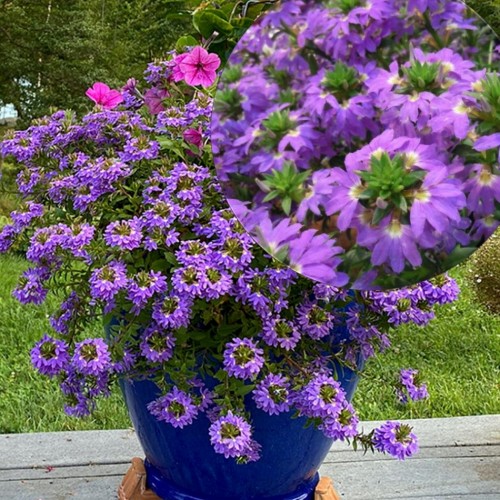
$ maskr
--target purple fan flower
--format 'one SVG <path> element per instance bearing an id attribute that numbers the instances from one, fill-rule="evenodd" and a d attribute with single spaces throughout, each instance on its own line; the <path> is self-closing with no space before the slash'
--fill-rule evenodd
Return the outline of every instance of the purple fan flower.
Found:
<path id="1" fill-rule="evenodd" d="M 60 340 L 54 339 L 45 334 L 39 342 L 37 342 L 31 352 L 31 361 L 34 367 L 43 375 L 53 377 L 57 375 L 67 368 L 70 358 L 67 344 Z"/>
<path id="2" fill-rule="evenodd" d="M 195 405 L 190 395 L 174 386 L 170 392 L 148 404 L 148 409 L 150 413 L 160 421 L 166 422 L 170 424 L 175 428 L 181 428 L 191 424 L 198 414 L 198 409 Z"/>
<path id="3" fill-rule="evenodd" d="M 298 310 L 297 322 L 300 326 L 301 330 L 313 339 L 318 340 L 330 334 L 334 324 L 334 319 L 333 315 L 321 307 L 314 303 L 304 303 L 298 307 L 297 312 Z"/>
<path id="4" fill-rule="evenodd" d="M 262 339 L 269 345 L 275 347 L 279 347 L 288 351 L 293 350 L 300 340 L 301 336 L 299 329 L 292 322 L 282 319 L 278 319 L 271 317 L 267 317 L 263 322 Z"/>
<path id="5" fill-rule="evenodd" d="M 314 230 L 310 229 L 301 233 L 299 237 L 290 242 L 289 247 L 289 259 L 291 268 L 298 273 L 312 279 L 318 280 L 331 285 L 340 287 L 346 285 L 350 278 L 345 274 L 336 270 L 342 259 L 334 256 L 344 251 L 339 247 L 335 246 L 334 241 L 329 238 L 326 234 L 319 234 Z"/>
<path id="6" fill-rule="evenodd" d="M 253 392 L 253 398 L 258 408 L 271 415 L 278 415 L 279 413 L 289 411 L 291 403 L 290 398 L 290 384 L 287 378 L 282 375 L 269 374 L 257 385 Z"/>
<path id="7" fill-rule="evenodd" d="M 345 399 L 345 393 L 340 384 L 332 377 L 324 374 L 317 375 L 300 390 L 296 397 L 295 406 L 302 414 L 312 418 L 321 418 L 334 417 L 338 416 L 343 406 Z"/>
<path id="8" fill-rule="evenodd" d="M 142 355 L 148 360 L 154 363 L 164 362 L 169 360 L 173 354 L 173 349 L 175 345 L 175 337 L 170 333 L 160 328 L 157 325 L 153 324 L 145 329 L 141 336 L 140 351 Z"/>
<path id="9" fill-rule="evenodd" d="M 153 307 L 152 318 L 162 327 L 175 329 L 188 326 L 190 322 L 192 303 L 192 299 L 185 294 L 178 294 L 172 293 L 167 295 L 155 303 Z"/>
<path id="10" fill-rule="evenodd" d="M 361 231 L 358 236 L 358 242 L 359 244 L 372 250 L 372 254 L 371 261 L 373 265 L 381 265 L 385 263 L 389 264 L 394 272 L 401 273 L 404 269 L 407 261 L 414 267 L 420 266 L 422 262 L 422 258 L 417 246 L 416 240 L 409 226 L 403 225 L 396 219 L 389 221 L 385 221 L 380 228 Z"/>
<path id="11" fill-rule="evenodd" d="M 44 278 L 47 279 L 43 270 L 39 268 L 31 269 L 24 272 L 19 280 L 18 285 L 11 294 L 22 304 L 32 303 L 36 305 L 40 305 L 44 302 L 48 292 L 47 288 L 43 287 Z"/>
<path id="12" fill-rule="evenodd" d="M 412 428 L 406 424 L 397 423 L 397 422 L 388 421 L 384 424 L 375 430 L 373 441 L 374 446 L 377 450 L 391 455 L 400 460 L 410 457 L 418 452 L 418 443 L 417 436 L 411 432 Z"/>
<path id="13" fill-rule="evenodd" d="M 403 403 L 408 403 L 408 397 L 413 401 L 417 401 L 429 398 L 429 395 L 426 383 L 420 383 L 418 377 L 419 373 L 418 370 L 410 369 L 401 369 L 399 381 L 400 386 L 397 390 L 398 399 Z"/>
<path id="14" fill-rule="evenodd" d="M 72 360 L 72 363 L 77 371 L 81 374 L 95 376 L 105 372 L 111 367 L 111 358 L 108 346 L 103 339 L 97 338 L 95 339 L 87 339 L 76 344 Z"/>
<path id="15" fill-rule="evenodd" d="M 134 279 L 130 280 L 128 286 L 128 298 L 133 304 L 131 311 L 136 314 L 139 314 L 144 308 L 150 299 L 156 294 L 161 294 L 165 292 L 167 288 L 167 279 L 159 272 L 151 271 L 148 273 L 142 271 L 137 273 Z"/>
<path id="16" fill-rule="evenodd" d="M 225 416 L 221 416 L 210 426 L 209 431 L 210 439 L 216 453 L 223 454 L 226 458 L 233 457 L 235 458 L 245 456 L 248 452 L 252 442 L 251 437 L 251 427 L 249 423 L 240 416 L 234 415 L 231 410 Z"/>
<path id="17" fill-rule="evenodd" d="M 125 264 L 118 261 L 113 261 L 104 267 L 93 271 L 89 281 L 90 283 L 90 294 L 93 299 L 100 300 L 111 304 L 118 292 L 126 287 L 128 283 L 128 280 L 126 275 L 127 271 Z"/>
<path id="18" fill-rule="evenodd" d="M 450 226 L 452 222 L 458 223 L 461 218 L 459 210 L 466 206 L 466 201 L 465 196 L 457 183 L 447 179 L 448 174 L 446 168 L 441 168 L 429 172 L 424 179 L 422 185 L 414 195 L 415 198 L 410 211 L 411 228 L 416 238 L 419 238 L 425 230 L 427 224 L 439 233 L 445 232 Z"/>
<path id="19" fill-rule="evenodd" d="M 322 424 L 320 424 L 319 429 L 328 437 L 335 440 L 339 440 L 343 441 L 354 437 L 358 434 L 358 426 L 359 420 L 352 405 L 345 400 L 338 415 L 332 416 L 328 416 L 324 418 Z"/>
<path id="20" fill-rule="evenodd" d="M 227 343 L 223 355 L 223 365 L 226 372 L 231 376 L 243 379 L 253 379 L 259 372 L 264 364 L 263 351 L 257 343 L 248 338 L 241 339 L 236 337 L 232 342 Z"/>
<path id="21" fill-rule="evenodd" d="M 140 220 L 136 218 L 135 219 L 112 222 L 106 229 L 104 234 L 104 238 L 107 244 L 112 247 L 118 247 L 123 250 L 133 250 L 139 247 L 143 236 L 141 229 L 142 229 Z"/>
<path id="22" fill-rule="evenodd" d="M 500 133 L 490 135 L 481 137 L 477 139 L 474 145 L 474 149 L 478 151 L 485 151 L 496 148 L 500 146 Z"/>

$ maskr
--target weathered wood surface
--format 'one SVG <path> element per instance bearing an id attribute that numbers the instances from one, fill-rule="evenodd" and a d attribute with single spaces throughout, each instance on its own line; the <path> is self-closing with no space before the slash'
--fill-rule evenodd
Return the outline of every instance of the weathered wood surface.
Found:
<path id="1" fill-rule="evenodd" d="M 341 442 L 334 445 L 320 471 L 323 476 L 329 476 L 334 480 L 336 489 L 342 497 L 350 500 L 421 499 L 500 500 L 500 415 L 435 419 L 409 420 L 420 440 L 420 453 L 410 460 L 400 462 L 385 456 L 357 453 Z M 0 435 L 0 500 L 102 500 L 115 499 L 117 489 L 134 456 L 143 456 L 133 430 L 44 433 L 13 435 Z M 370 430 L 381 422 L 364 422 L 364 430 Z"/>

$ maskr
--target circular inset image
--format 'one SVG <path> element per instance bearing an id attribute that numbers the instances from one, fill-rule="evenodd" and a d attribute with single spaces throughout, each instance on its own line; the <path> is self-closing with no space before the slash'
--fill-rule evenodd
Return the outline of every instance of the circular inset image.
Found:
<path id="1" fill-rule="evenodd" d="M 324 3 L 290 0 L 264 16 L 246 32 L 231 56 L 218 86 L 212 119 L 212 144 L 218 176 L 232 209 L 247 231 L 272 255 L 305 276 L 327 284 L 362 289 L 390 289 L 416 283 L 447 271 L 473 253 L 500 225 L 500 180 L 499 157 L 500 135 L 500 51 L 495 33 L 472 11 L 459 0 L 331 0 Z"/>

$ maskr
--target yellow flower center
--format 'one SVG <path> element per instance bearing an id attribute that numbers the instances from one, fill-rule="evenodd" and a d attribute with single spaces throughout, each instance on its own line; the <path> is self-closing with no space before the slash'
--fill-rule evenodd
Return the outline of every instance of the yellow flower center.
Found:
<path id="1" fill-rule="evenodd" d="M 394 218 L 386 229 L 387 234 L 392 238 L 395 239 L 399 239 L 403 233 L 403 229 L 401 224 L 399 220 L 395 219 Z"/>
<path id="2" fill-rule="evenodd" d="M 469 110 L 469 109 L 462 101 L 452 109 L 457 114 L 467 114 Z"/>
<path id="3" fill-rule="evenodd" d="M 424 189 L 419 189 L 415 194 L 415 200 L 417 200 L 421 202 L 426 203 L 430 200 L 430 193 L 428 190 Z"/>
<path id="4" fill-rule="evenodd" d="M 382 148 L 380 147 L 371 153 L 371 157 L 373 158 L 373 157 L 379 160 L 386 151 Z"/>
<path id="5" fill-rule="evenodd" d="M 493 184 L 494 178 L 491 172 L 488 168 L 483 168 L 479 176 L 478 183 L 483 186 L 490 186 Z"/>

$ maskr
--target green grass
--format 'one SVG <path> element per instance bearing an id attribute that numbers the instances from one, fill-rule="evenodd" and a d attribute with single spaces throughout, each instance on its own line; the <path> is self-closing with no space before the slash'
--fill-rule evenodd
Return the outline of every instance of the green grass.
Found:
<path id="1" fill-rule="evenodd" d="M 499 369 L 500 353 L 500 319 L 482 311 L 474 301 L 462 278 L 465 273 L 463 268 L 453 272 L 462 284 L 462 295 L 459 301 L 440 310 L 437 319 L 426 328 L 402 328 L 395 333 L 393 340 L 393 350 L 369 362 L 355 397 L 355 403 L 362 419 L 414 418 L 500 413 Z M 26 266 L 26 262 L 20 258 L 1 256 L 0 261 L 0 274 L 2 282 L 0 293 L 0 433 L 43 431 L 106 429 L 130 427 L 130 423 L 118 390 L 114 391 L 112 397 L 101 401 L 94 415 L 83 420 L 65 416 L 62 410 L 62 400 L 56 383 L 36 374 L 30 365 L 29 352 L 32 346 L 48 329 L 48 314 L 58 305 L 51 299 L 43 307 L 23 306 L 10 296 L 18 275 Z M 391 383 L 401 367 L 418 367 L 430 385 L 431 397 L 429 401 L 405 407 L 396 403 Z"/>
<path id="2" fill-rule="evenodd" d="M 500 413 L 500 317 L 489 314 L 476 303 L 465 280 L 466 265 L 449 273 L 459 281 L 462 291 L 459 301 L 438 309 L 437 318 L 426 327 L 420 328 L 413 326 L 398 329 L 393 336 L 393 350 L 369 362 L 356 394 L 354 403 L 362 419 L 413 418 L 442 417 Z M 396 403 L 389 382 L 401 368 L 418 368 L 428 384 L 430 397 L 428 401 L 405 406 Z"/>
<path id="3" fill-rule="evenodd" d="M 49 328 L 48 316 L 57 306 L 57 302 L 49 300 L 43 307 L 23 306 L 11 297 L 11 291 L 14 287 L 19 273 L 28 266 L 21 258 L 1 256 L 0 261 L 0 277 L 1 281 L 0 296 L 0 433 L 15 433 L 20 432 L 78 430 L 125 428 L 131 425 L 124 405 L 118 390 L 108 399 L 101 401 L 97 410 L 93 416 L 85 419 L 76 419 L 65 415 L 62 410 L 63 401 L 58 389 L 57 383 L 39 375 L 31 367 L 29 355 L 32 346 Z"/>

